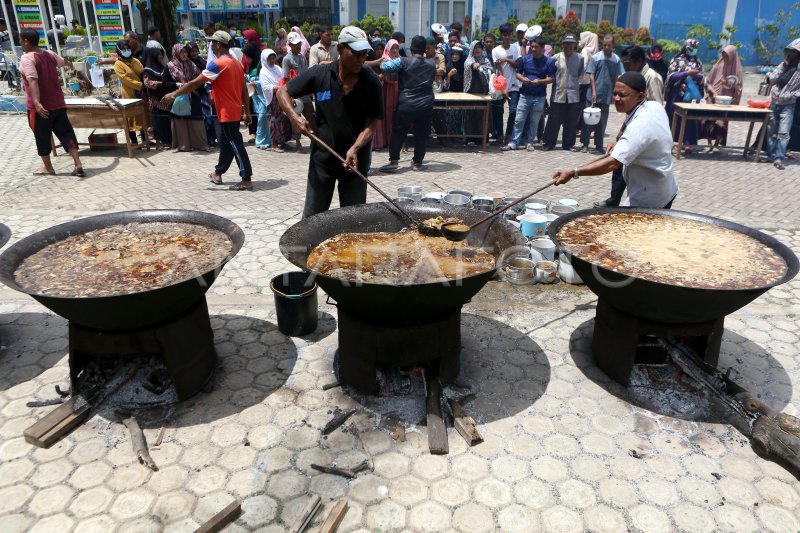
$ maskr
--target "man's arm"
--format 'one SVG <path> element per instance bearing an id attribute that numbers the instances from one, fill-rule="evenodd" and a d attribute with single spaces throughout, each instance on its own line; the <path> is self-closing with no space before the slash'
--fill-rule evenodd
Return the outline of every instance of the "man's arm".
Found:
<path id="1" fill-rule="evenodd" d="M 621 167 L 622 163 L 609 155 L 601 159 L 593 161 L 583 166 L 577 167 L 577 174 L 580 176 L 595 176 L 607 174 Z M 555 172 L 552 179 L 555 186 L 567 183 L 575 176 L 576 168 L 571 169 L 563 169 Z"/>
<path id="2" fill-rule="evenodd" d="M 380 66 L 382 72 L 387 73 L 399 72 L 403 70 L 405 65 L 401 58 L 397 58 L 382 62 Z"/>
<path id="3" fill-rule="evenodd" d="M 193 80 L 181 86 L 177 90 L 167 94 L 162 98 L 162 102 L 169 104 L 176 98 L 181 95 L 188 94 L 192 92 L 208 81 L 203 74 L 201 74 Z M 246 96 L 246 86 L 244 90 Z"/>
<path id="4" fill-rule="evenodd" d="M 358 163 L 357 152 L 372 141 L 375 133 L 375 127 L 376 119 L 370 118 L 366 120 L 365 128 L 361 132 L 354 143 L 346 154 L 344 166 L 346 170 L 351 171 L 357 170 Z"/>
<path id="5" fill-rule="evenodd" d="M 49 116 L 48 110 L 43 107 L 40 101 L 40 90 L 38 84 L 38 78 L 27 78 L 28 85 L 30 89 L 31 99 L 34 106 L 37 112 L 41 117 L 46 118 Z"/>
<path id="6" fill-rule="evenodd" d="M 593 73 L 590 73 L 589 76 L 592 98 L 592 102 L 593 106 L 596 101 L 596 93 L 595 78 Z"/>

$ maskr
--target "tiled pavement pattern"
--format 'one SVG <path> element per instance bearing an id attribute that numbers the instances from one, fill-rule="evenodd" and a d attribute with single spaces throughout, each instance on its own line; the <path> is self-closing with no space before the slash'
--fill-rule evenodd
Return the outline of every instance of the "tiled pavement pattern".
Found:
<path id="1" fill-rule="evenodd" d="M 51 408 L 26 408 L 26 401 L 54 397 L 54 384 L 67 384 L 66 323 L 27 297 L 2 287 L 0 301 L 0 531 L 191 531 L 236 497 L 245 512 L 228 530 L 286 531 L 311 493 L 321 495 L 324 505 L 313 526 L 318 527 L 336 499 L 346 497 L 350 504 L 341 531 L 797 531 L 800 527 L 800 483 L 782 467 L 756 456 L 743 435 L 722 419 L 669 416 L 668 409 L 647 410 L 638 396 L 609 381 L 593 364 L 589 348 L 596 298 L 585 288 L 565 285 L 517 287 L 493 281 L 463 310 L 463 383 L 471 385 L 478 398 L 468 405 L 486 441 L 470 449 L 453 429 L 449 430 L 450 455 L 430 456 L 424 427 L 409 425 L 406 442 L 395 442 L 373 413 L 363 412 L 352 418 L 357 434 L 338 430 L 323 440 L 319 434 L 334 407 L 358 407 L 364 399 L 338 387 L 327 391 L 337 339 L 334 307 L 321 303 L 320 330 L 305 339 L 290 339 L 278 333 L 269 280 L 289 267 L 276 248 L 281 233 L 298 218 L 304 196 L 307 155 L 251 152 L 257 191 L 243 194 L 215 188 L 206 182 L 217 156 L 145 152 L 130 160 L 118 152 L 83 152 L 87 178 L 69 178 L 67 157 L 56 158 L 57 177 L 34 177 L 33 139 L 20 116 L 0 116 L 4 162 L 0 174 L 0 219 L 14 231 L 14 240 L 68 219 L 110 211 L 147 208 L 201 209 L 229 217 L 246 231 L 246 244 L 208 294 L 221 366 L 214 391 L 179 405 L 170 416 L 164 444 L 151 453 L 161 470 L 154 473 L 135 462 L 125 428 L 96 416 L 47 451 L 25 444 L 21 432 Z M 798 165 L 783 172 L 733 156 L 697 156 L 675 162 L 681 191 L 674 207 L 736 220 L 768 231 L 800 253 Z M 778 410 L 800 415 L 797 318 L 800 313 L 800 281 L 772 290 L 727 320 L 720 367 L 735 367 L 734 379 Z M 485 192 L 521 193 L 546 182 L 554 169 L 590 159 L 592 154 L 441 150 L 430 151 L 428 172 L 374 177 L 386 189 L 412 182 L 432 191 L 458 186 Z M 609 178 L 584 178 L 546 194 L 549 198 L 574 197 L 585 206 L 607 194 Z M 376 468 L 351 481 L 309 469 L 311 463 L 351 466 L 370 456 Z M 160 410 L 143 418 L 144 433 L 152 443 L 165 415 Z M 732 125 L 732 140 L 743 140 L 744 126 Z M 375 154 L 374 167 L 387 160 L 384 152 Z M 615 132 L 621 120 L 614 115 L 608 132 Z"/>

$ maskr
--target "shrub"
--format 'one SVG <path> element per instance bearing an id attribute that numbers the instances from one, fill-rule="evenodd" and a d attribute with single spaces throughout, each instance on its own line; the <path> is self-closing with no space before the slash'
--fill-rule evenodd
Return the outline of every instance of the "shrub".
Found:
<path id="1" fill-rule="evenodd" d="M 640 27 L 636 32 L 634 38 L 634 44 L 641 46 L 648 46 L 653 44 L 653 39 L 647 27 Z"/>
<path id="2" fill-rule="evenodd" d="M 666 39 L 658 39 L 657 43 L 661 45 L 665 56 L 671 56 L 676 54 L 680 52 L 682 48 L 682 44 L 678 43 L 678 42 Z"/>

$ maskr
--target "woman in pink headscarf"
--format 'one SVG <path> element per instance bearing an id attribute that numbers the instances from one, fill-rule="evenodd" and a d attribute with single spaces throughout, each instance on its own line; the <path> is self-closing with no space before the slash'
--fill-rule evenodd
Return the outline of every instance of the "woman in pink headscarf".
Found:
<path id="1" fill-rule="evenodd" d="M 399 90 L 398 77 L 398 73 L 383 73 L 379 76 L 382 82 L 382 89 L 384 105 L 384 119 L 376 122 L 376 132 L 373 143 L 374 149 L 381 149 L 387 146 L 390 138 L 394 112 L 397 103 Z M 399 42 L 395 39 L 390 39 L 386 44 L 381 60 L 386 61 L 400 57 L 399 48 Z"/>
<path id="2" fill-rule="evenodd" d="M 301 38 L 301 54 L 305 56 L 306 60 L 308 60 L 308 55 L 310 50 L 310 46 L 306 38 L 302 32 L 299 26 L 294 26 L 291 28 L 291 32 L 295 32 L 299 34 Z M 287 41 L 287 43 L 283 54 L 287 54 L 291 51 L 290 46 Z"/>
<path id="3" fill-rule="evenodd" d="M 742 96 L 743 71 L 736 46 L 728 45 L 722 49 L 720 59 L 711 70 L 706 80 L 706 91 L 708 97 L 712 102 L 715 96 L 729 96 L 733 98 L 732 104 L 739 104 Z M 727 139 L 728 121 L 721 121 L 705 120 L 701 126 L 700 138 L 705 138 L 712 142 L 725 146 Z"/>

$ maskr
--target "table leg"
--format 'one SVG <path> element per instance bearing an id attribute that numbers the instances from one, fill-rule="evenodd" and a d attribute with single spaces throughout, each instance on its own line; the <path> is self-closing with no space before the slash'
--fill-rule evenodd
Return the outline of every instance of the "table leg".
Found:
<path id="1" fill-rule="evenodd" d="M 129 133 L 127 129 L 128 127 L 127 114 L 123 107 L 122 113 L 123 117 L 122 121 L 124 125 L 123 132 L 125 139 L 126 144 L 129 158 L 133 158 L 133 153 L 135 148 L 132 144 Z"/>
<path id="2" fill-rule="evenodd" d="M 681 160 L 684 144 L 683 146 L 686 125 L 687 119 L 687 115 L 682 116 L 680 131 L 678 139 L 678 153 L 677 158 Z M 676 111 L 676 116 L 678 116 L 677 113 Z"/>
<path id="3" fill-rule="evenodd" d="M 488 101 L 484 109 L 483 116 L 483 129 L 482 146 L 482 150 L 485 151 L 486 149 L 486 142 L 488 130 L 489 118 L 490 111 L 491 105 L 491 101 Z"/>
<path id="4" fill-rule="evenodd" d="M 749 126 L 744 149 L 744 157 L 746 160 L 747 156 L 747 152 L 749 148 L 752 134 L 754 127 L 755 122 L 751 121 Z"/>
<path id="5" fill-rule="evenodd" d="M 767 130 L 770 114 L 765 114 L 762 124 L 761 132 L 759 134 L 759 138 L 753 161 L 757 163 L 760 159 L 760 156 L 762 149 Z"/>

